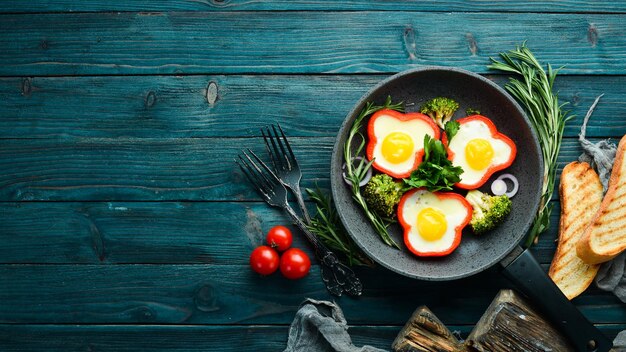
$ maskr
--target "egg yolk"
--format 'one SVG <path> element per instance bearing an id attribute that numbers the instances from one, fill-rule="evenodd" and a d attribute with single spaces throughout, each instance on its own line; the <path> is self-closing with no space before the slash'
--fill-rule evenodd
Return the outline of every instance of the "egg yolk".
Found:
<path id="1" fill-rule="evenodd" d="M 412 156 L 414 148 L 414 143 L 412 139 L 408 134 L 401 132 L 392 132 L 387 135 L 382 142 L 381 153 L 384 158 L 391 163 L 398 164 L 408 160 Z"/>
<path id="2" fill-rule="evenodd" d="M 417 225 L 419 233 L 426 241 L 435 241 L 442 238 L 447 229 L 447 222 L 444 214 L 440 211 L 436 209 L 428 207 L 420 211 L 417 217 Z"/>
<path id="3" fill-rule="evenodd" d="M 494 156 L 494 151 L 492 146 L 490 142 L 484 139 L 479 138 L 471 140 L 466 144 L 465 149 L 465 154 L 468 165 L 473 169 L 478 170 L 482 170 L 488 167 L 491 163 Z"/>

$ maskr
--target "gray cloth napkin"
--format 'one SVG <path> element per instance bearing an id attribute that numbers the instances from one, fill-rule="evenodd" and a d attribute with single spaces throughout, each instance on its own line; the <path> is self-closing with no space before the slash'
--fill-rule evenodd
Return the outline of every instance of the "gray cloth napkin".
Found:
<path id="1" fill-rule="evenodd" d="M 347 331 L 348 329 L 347 322 L 341 309 L 336 304 L 326 301 L 319 301 L 311 299 L 306 299 L 298 311 L 290 327 L 289 332 L 287 346 L 284 352 L 385 352 L 387 351 L 369 346 L 357 347 L 353 345 L 350 337 Z"/>
<path id="2" fill-rule="evenodd" d="M 612 351 L 622 352 L 626 351 L 626 330 L 624 330 L 619 333 L 616 337 L 613 342 L 613 349 Z"/>
<path id="3" fill-rule="evenodd" d="M 588 162 L 597 172 L 603 185 L 605 191 L 606 191 L 617 148 L 615 144 L 609 140 L 604 140 L 594 143 L 586 139 L 586 130 L 588 121 L 595 107 L 602 96 L 601 94 L 596 99 L 585 116 L 579 137 L 580 144 L 583 149 L 583 154 L 579 157 L 579 161 Z M 600 289 L 613 292 L 622 302 L 626 302 L 626 277 L 625 275 L 626 253 L 622 253 L 621 255 L 610 261 L 602 265 L 595 279 L 596 284 Z"/>
<path id="4" fill-rule="evenodd" d="M 588 111 L 584 119 L 579 136 L 579 142 L 583 150 L 583 154 L 579 157 L 579 161 L 588 163 L 597 171 L 604 189 L 606 191 L 617 149 L 616 145 L 608 139 L 594 143 L 586 139 L 586 130 L 588 121 L 592 114 L 599 100 L 604 94 L 598 96 Z"/>

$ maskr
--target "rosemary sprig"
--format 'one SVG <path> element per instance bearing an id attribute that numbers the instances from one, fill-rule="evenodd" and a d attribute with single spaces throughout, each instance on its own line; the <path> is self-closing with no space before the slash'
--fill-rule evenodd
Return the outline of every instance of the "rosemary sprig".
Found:
<path id="1" fill-rule="evenodd" d="M 565 124 L 574 116 L 562 108 L 568 103 L 559 103 L 558 96 L 553 87 L 554 81 L 560 69 L 553 69 L 549 63 L 546 72 L 528 47 L 524 43 L 507 53 L 500 53 L 503 63 L 491 58 L 492 64 L 487 67 L 491 69 L 503 71 L 519 76 L 519 78 L 511 78 L 504 88 L 523 104 L 539 139 L 544 161 L 544 173 L 541 203 L 525 245 L 528 247 L 537 242 L 538 236 L 549 227 L 549 220 L 552 209 L 550 202 L 553 194 L 557 164 L 557 157 L 559 153 Z"/>
<path id="2" fill-rule="evenodd" d="M 364 254 L 359 249 L 347 234 L 341 223 L 330 194 L 317 188 L 315 189 L 306 189 L 309 198 L 315 202 L 317 212 L 315 216 L 311 219 L 311 223 L 308 227 L 313 233 L 321 239 L 324 244 L 334 251 L 342 254 L 348 265 L 373 266 L 373 262 Z"/>
<path id="3" fill-rule="evenodd" d="M 371 102 L 367 102 L 365 106 L 355 120 L 350 130 L 344 145 L 344 159 L 346 163 L 345 177 L 352 183 L 352 190 L 353 198 L 362 209 L 385 244 L 399 249 L 398 245 L 389 235 L 387 228 L 391 222 L 368 209 L 367 203 L 361 193 L 359 184 L 365 176 L 373 161 L 365 162 L 365 159 L 361 159 L 358 165 L 353 165 L 353 161 L 358 156 L 362 154 L 366 139 L 360 131 L 364 118 L 381 109 L 391 109 L 399 111 L 403 111 L 402 103 L 393 104 L 389 95 L 382 106 L 376 106 Z M 355 136 L 361 140 L 356 147 L 352 146 L 355 142 Z"/>

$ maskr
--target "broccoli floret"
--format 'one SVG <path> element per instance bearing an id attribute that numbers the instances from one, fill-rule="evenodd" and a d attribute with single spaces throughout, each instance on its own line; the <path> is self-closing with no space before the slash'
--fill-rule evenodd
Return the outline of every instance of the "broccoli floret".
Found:
<path id="1" fill-rule="evenodd" d="M 470 222 L 472 229 L 475 234 L 482 234 L 498 226 L 510 212 L 512 207 L 512 201 L 505 195 L 497 196 L 493 196 L 484 193 L 478 190 L 471 190 L 466 196 L 467 201 L 472 205 L 473 209 L 472 218 Z"/>
<path id="2" fill-rule="evenodd" d="M 364 191 L 364 197 L 369 209 L 375 212 L 379 215 L 386 218 L 395 218 L 395 207 L 399 202 L 404 191 L 402 183 L 394 180 L 393 178 L 385 174 L 377 174 L 370 179 L 370 180 L 366 185 Z"/>
<path id="3" fill-rule="evenodd" d="M 466 115 L 468 116 L 475 115 L 479 115 L 481 114 L 480 110 L 469 107 L 466 110 Z"/>
<path id="4" fill-rule="evenodd" d="M 429 116 L 443 129 L 446 122 L 450 121 L 451 117 L 459 107 L 459 104 L 455 101 L 449 98 L 443 97 L 437 97 L 426 102 L 420 107 L 420 112 L 425 114 Z"/>

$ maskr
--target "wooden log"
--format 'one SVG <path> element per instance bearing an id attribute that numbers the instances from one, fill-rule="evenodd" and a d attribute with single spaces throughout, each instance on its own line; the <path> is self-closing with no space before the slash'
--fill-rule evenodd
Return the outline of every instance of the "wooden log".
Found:
<path id="1" fill-rule="evenodd" d="M 392 349 L 396 352 L 450 352 L 465 351 L 464 347 L 459 341 L 437 317 L 425 306 L 420 306 L 414 313 L 397 336 L 392 345 Z"/>
<path id="2" fill-rule="evenodd" d="M 512 290 L 501 290 L 491 304 L 465 342 L 467 346 L 479 351 L 537 352 L 550 351 L 573 351 L 572 347 L 562 335 L 548 322 L 535 312 L 523 298 Z"/>

